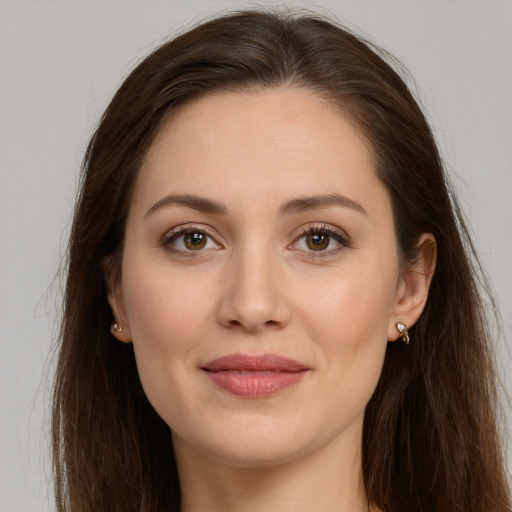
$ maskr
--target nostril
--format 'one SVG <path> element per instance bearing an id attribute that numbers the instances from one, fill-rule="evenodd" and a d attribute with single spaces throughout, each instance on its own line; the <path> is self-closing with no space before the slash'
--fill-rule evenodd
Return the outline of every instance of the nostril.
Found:
<path id="1" fill-rule="evenodd" d="M 229 327 L 234 328 L 239 328 L 241 327 L 248 331 L 253 332 L 257 332 L 263 328 L 267 329 L 270 328 L 270 329 L 279 327 L 281 325 L 279 321 L 273 320 L 269 320 L 261 323 L 259 322 L 242 321 L 234 319 L 230 319 L 228 323 Z"/>
<path id="2" fill-rule="evenodd" d="M 217 313 L 219 322 L 225 327 L 232 329 L 242 329 L 251 332 L 256 332 L 262 329 L 271 330 L 276 330 L 285 326 L 289 320 L 290 312 L 288 307 L 285 303 L 281 303 L 282 298 L 277 299 L 273 294 L 267 293 L 265 296 L 257 291 L 236 288 L 234 293 L 227 293 L 222 298 Z"/>

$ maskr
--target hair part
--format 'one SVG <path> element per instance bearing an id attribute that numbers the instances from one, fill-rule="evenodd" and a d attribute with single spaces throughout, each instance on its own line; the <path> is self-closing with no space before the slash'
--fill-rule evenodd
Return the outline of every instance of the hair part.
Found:
<path id="1" fill-rule="evenodd" d="M 391 198 L 399 253 L 404 264 L 414 261 L 419 235 L 431 232 L 438 242 L 438 258 L 425 311 L 411 331 L 413 342 L 409 347 L 389 344 L 379 384 L 367 407 L 363 435 L 363 478 L 369 502 L 386 511 L 506 512 L 511 508 L 496 420 L 497 390 L 488 329 L 477 280 L 480 268 L 454 196 L 448 184 L 434 138 L 422 112 L 400 76 L 369 43 L 322 18 L 291 13 L 246 11 L 230 14 L 202 24 L 156 49 L 131 72 L 111 101 L 86 151 L 68 251 L 68 270 L 59 358 L 53 398 L 53 446 L 58 511 L 138 511 L 179 510 L 180 495 L 170 430 L 149 403 L 140 384 L 132 346 L 116 342 L 109 333 L 112 315 L 107 301 L 103 265 L 114 279 L 119 278 L 126 221 L 139 169 L 159 132 L 178 107 L 203 95 L 221 91 L 244 91 L 290 86 L 308 89 L 329 100 L 353 121 L 372 151 L 376 172 Z"/>

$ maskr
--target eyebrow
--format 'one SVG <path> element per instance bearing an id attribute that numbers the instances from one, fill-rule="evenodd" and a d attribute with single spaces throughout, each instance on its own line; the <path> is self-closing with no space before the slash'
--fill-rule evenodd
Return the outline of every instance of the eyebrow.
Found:
<path id="1" fill-rule="evenodd" d="M 180 205 L 205 213 L 223 215 L 227 215 L 227 209 L 225 205 L 200 196 L 188 194 L 182 194 L 178 195 L 169 195 L 163 198 L 156 203 L 146 212 L 145 217 L 146 218 L 156 211 L 164 207 L 176 205 Z"/>
<path id="2" fill-rule="evenodd" d="M 365 215 L 369 215 L 361 204 L 345 196 L 334 193 L 334 194 L 307 196 L 293 199 L 283 204 L 280 208 L 281 214 L 292 214 L 310 210 L 319 209 L 335 206 L 339 206 L 353 209 Z M 146 212 L 145 217 L 146 218 L 158 210 L 168 206 L 181 205 L 204 213 L 222 215 L 226 215 L 229 211 L 224 204 L 213 201 L 204 197 L 191 194 L 171 194 L 161 199 L 156 203 Z"/>
<path id="3" fill-rule="evenodd" d="M 326 208 L 333 206 L 339 206 L 353 209 L 367 216 L 369 215 L 361 204 L 345 196 L 334 193 L 333 194 L 309 196 L 294 199 L 282 205 L 280 209 L 281 213 L 286 214 L 298 213 L 309 210 Z"/>

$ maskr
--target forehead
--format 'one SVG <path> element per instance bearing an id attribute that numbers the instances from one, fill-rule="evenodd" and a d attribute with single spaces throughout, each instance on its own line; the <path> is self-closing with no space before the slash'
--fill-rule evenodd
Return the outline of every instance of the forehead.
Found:
<path id="1" fill-rule="evenodd" d="M 184 105 L 171 115 L 150 149 L 140 172 L 134 198 L 135 202 L 157 201 L 164 193 L 187 193 L 206 194 L 219 200 L 247 201 L 266 196 L 271 192 L 274 198 L 284 200 L 291 195 L 299 196 L 333 192 L 354 194 L 364 199 L 373 192 L 383 192 L 383 188 L 374 171 L 372 155 L 365 141 L 351 121 L 341 114 L 340 108 L 309 90 L 292 88 L 246 92 L 228 92 L 207 95 Z"/>

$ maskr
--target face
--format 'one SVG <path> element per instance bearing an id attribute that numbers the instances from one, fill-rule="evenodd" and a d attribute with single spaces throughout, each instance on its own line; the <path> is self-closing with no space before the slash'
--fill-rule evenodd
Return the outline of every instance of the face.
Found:
<path id="1" fill-rule="evenodd" d="M 389 195 L 376 176 L 370 152 L 351 123 L 325 101 L 302 89 L 280 89 L 246 93 L 225 93 L 206 96 L 183 107 L 172 116 L 149 153 L 139 175 L 128 218 L 121 280 L 110 287 L 109 300 L 123 331 L 117 337 L 133 342 L 140 378 L 150 402 L 172 430 L 176 450 L 240 466 L 278 464 L 328 447 L 359 444 L 365 407 L 379 379 L 387 342 L 398 337 L 394 322 L 408 321 L 403 304 L 408 293 L 406 280 L 400 275 Z"/>

